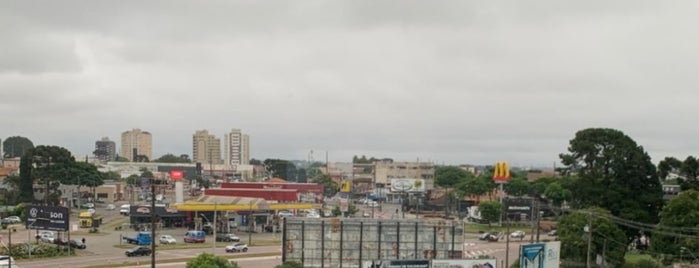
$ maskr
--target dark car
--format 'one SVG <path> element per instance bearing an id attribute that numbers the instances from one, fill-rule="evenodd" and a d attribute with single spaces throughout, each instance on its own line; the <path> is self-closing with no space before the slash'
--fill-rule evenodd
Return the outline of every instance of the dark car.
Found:
<path id="1" fill-rule="evenodd" d="M 124 252 L 126 253 L 124 254 L 129 257 L 138 256 L 148 256 L 152 254 L 152 252 L 150 248 L 146 246 L 138 246 Z"/>
<path id="2" fill-rule="evenodd" d="M 221 233 L 216 235 L 216 241 L 219 242 L 239 242 L 240 240 L 240 238 L 234 234 L 232 233 Z"/>

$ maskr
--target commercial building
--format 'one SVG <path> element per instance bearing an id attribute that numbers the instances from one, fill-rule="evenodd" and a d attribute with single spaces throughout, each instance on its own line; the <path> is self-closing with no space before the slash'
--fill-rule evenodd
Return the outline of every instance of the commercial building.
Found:
<path id="1" fill-rule="evenodd" d="M 391 179 L 420 179 L 424 180 L 424 190 L 430 190 L 434 188 L 435 165 L 430 162 L 403 162 L 381 161 L 376 161 L 374 172 L 375 178 L 375 184 L 389 188 L 391 183 Z"/>
<path id="2" fill-rule="evenodd" d="M 110 141 L 108 137 L 104 137 L 100 140 L 95 142 L 95 149 L 94 154 L 97 159 L 103 162 L 113 161 L 116 160 L 116 145 L 114 141 Z"/>
<path id="3" fill-rule="evenodd" d="M 132 129 L 132 130 L 123 132 L 121 136 L 121 154 L 120 156 L 125 158 L 130 161 L 139 162 L 137 158 L 139 156 L 143 156 L 150 160 L 152 159 L 152 137 L 151 133 L 137 129 Z"/>
<path id="4" fill-rule="evenodd" d="M 213 165 L 211 164 L 223 164 L 223 161 L 221 157 L 221 144 L 220 140 L 206 130 L 197 130 L 193 135 L 193 151 L 192 158 L 193 162 L 197 163 Z"/>
<path id="5" fill-rule="evenodd" d="M 224 156 L 225 164 L 231 166 L 234 171 L 238 165 L 248 165 L 250 157 L 250 147 L 249 136 L 245 134 L 244 135 L 240 129 L 232 129 L 229 133 L 224 134 Z"/>

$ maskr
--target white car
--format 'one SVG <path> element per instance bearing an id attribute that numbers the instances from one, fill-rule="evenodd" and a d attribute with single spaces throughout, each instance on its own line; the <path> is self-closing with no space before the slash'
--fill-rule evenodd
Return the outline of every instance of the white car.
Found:
<path id="1" fill-rule="evenodd" d="M 513 238 L 520 238 L 520 239 L 525 237 L 525 235 L 526 235 L 524 231 L 518 231 L 520 230 L 516 231 L 515 231 L 510 234 L 510 237 Z"/>
<path id="2" fill-rule="evenodd" d="M 318 213 L 314 212 L 306 214 L 306 217 L 309 218 L 321 218 L 321 217 Z"/>
<path id="3" fill-rule="evenodd" d="M 120 214 L 123 215 L 129 215 L 130 213 L 130 206 L 129 204 L 125 204 L 120 207 Z"/>
<path id="4" fill-rule="evenodd" d="M 40 241 L 48 243 L 54 243 L 56 238 L 55 232 L 49 231 L 40 231 L 38 235 L 36 236 L 38 237 Z"/>
<path id="5" fill-rule="evenodd" d="M 109 204 L 106 206 L 106 210 L 114 210 L 116 208 L 114 204 Z"/>
<path id="6" fill-rule="evenodd" d="M 176 240 L 173 236 L 169 235 L 161 235 L 159 239 L 159 242 L 162 244 L 176 244 Z"/>
<path id="7" fill-rule="evenodd" d="M 279 211 L 278 214 L 280 217 L 292 217 L 293 215 L 293 213 L 289 211 L 283 210 L 281 211 Z"/>
<path id="8" fill-rule="evenodd" d="M 379 203 L 375 201 L 369 201 L 367 204 L 368 207 L 379 207 Z"/>
<path id="9" fill-rule="evenodd" d="M 225 248 L 225 250 L 227 253 L 234 252 L 247 252 L 248 250 L 247 244 L 243 243 L 237 243 L 229 245 L 228 244 Z"/>

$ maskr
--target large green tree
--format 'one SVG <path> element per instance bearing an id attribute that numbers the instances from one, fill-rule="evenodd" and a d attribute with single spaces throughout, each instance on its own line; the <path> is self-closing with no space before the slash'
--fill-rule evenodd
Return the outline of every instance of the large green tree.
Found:
<path id="1" fill-rule="evenodd" d="M 194 258 L 189 260 L 186 265 L 186 268 L 237 268 L 241 267 L 235 262 L 231 261 L 223 257 L 207 253 L 202 253 Z"/>
<path id="2" fill-rule="evenodd" d="M 526 178 L 514 178 L 507 183 L 503 185 L 504 190 L 508 195 L 513 196 L 519 197 L 521 196 L 528 195 L 531 191 L 531 185 L 527 180 Z"/>
<path id="3" fill-rule="evenodd" d="M 558 233 L 561 244 L 561 258 L 570 261 L 580 263 L 586 262 L 587 258 L 588 235 L 592 234 L 590 238 L 591 246 L 590 258 L 594 261 L 597 255 L 605 255 L 608 262 L 614 266 L 611 267 L 619 267 L 623 264 L 626 247 L 626 235 L 618 226 L 614 221 L 610 220 L 612 215 L 608 211 L 601 208 L 593 208 L 589 209 L 576 211 L 561 218 L 558 225 Z"/>
<path id="4" fill-rule="evenodd" d="M 11 136 L 3 141 L 3 146 L 4 156 L 8 158 L 20 157 L 24 155 L 27 150 L 34 148 L 32 141 L 25 137 L 17 136 Z"/>
<path id="5" fill-rule="evenodd" d="M 498 222 L 502 214 L 502 203 L 495 201 L 487 201 L 485 202 L 481 202 L 478 207 L 483 220 L 487 221 L 489 225 L 494 222 Z"/>
<path id="6" fill-rule="evenodd" d="M 446 188 L 452 188 L 469 177 L 473 177 L 470 173 L 463 169 L 456 166 L 440 166 L 435 169 L 435 177 L 434 181 L 436 185 Z"/>
<path id="7" fill-rule="evenodd" d="M 21 178 L 19 188 L 20 191 L 19 200 L 23 202 L 34 202 L 33 187 L 34 182 L 45 187 L 45 197 L 43 201 L 48 204 L 56 204 L 59 195 L 61 194 L 56 191 L 62 178 L 60 171 L 68 168 L 75 163 L 75 159 L 67 149 L 56 146 L 51 146 L 39 145 L 37 147 L 27 150 L 20 160 L 20 174 Z"/>
<path id="8" fill-rule="evenodd" d="M 679 173 L 680 169 L 682 165 L 682 161 L 679 160 L 673 157 L 666 157 L 666 158 L 660 161 L 658 165 L 658 174 L 660 179 L 663 180 L 667 179 L 668 175 L 672 172 Z"/>
<path id="9" fill-rule="evenodd" d="M 322 184 L 324 188 L 324 195 L 328 197 L 334 196 L 339 190 L 339 185 L 333 181 L 331 177 L 329 175 L 325 174 L 321 174 L 313 178 L 312 182 L 315 183 Z"/>
<path id="10" fill-rule="evenodd" d="M 655 223 L 663 203 L 663 191 L 655 167 L 645 150 L 629 137 L 622 132 L 615 129 L 591 128 L 577 132 L 574 139 L 569 142 L 568 153 L 559 154 L 563 164 L 579 177 L 573 183 L 573 196 L 571 202 L 572 206 L 578 208 L 597 206 L 608 210 L 614 215 L 625 219 L 647 223 Z"/>
<path id="11" fill-rule="evenodd" d="M 663 208 L 660 214 L 660 221 L 653 233 L 651 247 L 654 252 L 670 254 L 677 254 L 683 246 L 693 253 L 699 251 L 699 242 L 696 238 L 699 234 L 698 225 L 699 227 L 699 192 L 693 189 L 682 192 L 675 198 L 669 201 Z"/>
<path id="12" fill-rule="evenodd" d="M 269 172 L 272 177 L 276 177 L 291 181 L 297 181 L 297 173 L 295 165 L 289 161 L 285 160 L 277 159 L 264 159 L 264 165 L 265 169 Z"/>

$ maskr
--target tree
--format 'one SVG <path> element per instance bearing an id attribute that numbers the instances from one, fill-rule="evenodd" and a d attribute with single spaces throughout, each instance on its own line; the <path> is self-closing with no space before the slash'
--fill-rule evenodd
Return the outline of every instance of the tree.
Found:
<path id="1" fill-rule="evenodd" d="M 202 253 L 195 258 L 188 261 L 185 268 L 239 268 L 240 266 L 236 262 L 230 261 L 223 257 L 207 253 Z"/>
<path id="2" fill-rule="evenodd" d="M 441 166 L 436 168 L 435 172 L 435 176 L 434 183 L 439 186 L 446 188 L 452 188 L 456 186 L 456 185 L 469 177 L 474 177 L 468 172 L 458 167 L 454 166 Z"/>
<path id="3" fill-rule="evenodd" d="M 296 168 L 294 164 L 286 160 L 276 159 L 266 159 L 264 162 L 265 169 L 269 172 L 271 177 L 276 177 L 281 178 L 285 180 L 289 180 L 296 181 Z"/>
<path id="4" fill-rule="evenodd" d="M 591 257 L 594 261 L 595 255 L 606 256 L 606 260 L 614 267 L 619 267 L 624 261 L 624 256 L 626 248 L 626 236 L 622 230 L 612 221 L 610 212 L 601 208 L 596 207 L 588 209 L 576 211 L 561 218 L 557 227 L 559 239 L 561 242 L 561 258 L 570 261 L 581 262 L 585 262 L 587 258 L 587 235 L 585 226 L 592 222 L 591 231 L 593 237 L 590 237 L 591 245 Z"/>
<path id="5" fill-rule="evenodd" d="M 34 148 L 32 141 L 25 137 L 17 136 L 11 136 L 4 140 L 3 143 L 4 157 L 9 158 L 21 157 L 25 154 L 27 150 Z"/>
<path id="6" fill-rule="evenodd" d="M 695 239 L 699 234 L 699 230 L 695 227 L 699 226 L 699 191 L 691 189 L 680 193 L 677 197 L 671 200 L 665 205 L 660 213 L 660 221 L 652 235 L 653 239 L 651 246 L 654 252 L 670 254 L 677 254 L 683 246 L 691 252 L 697 252 L 699 249 L 699 242 Z"/>
<path id="7" fill-rule="evenodd" d="M 151 162 L 168 163 L 189 163 L 188 159 L 187 155 L 182 155 L 187 157 L 187 158 L 183 158 L 182 156 L 176 156 L 173 154 L 166 154 L 162 156 L 161 157 L 154 160 Z"/>
<path id="8" fill-rule="evenodd" d="M 682 165 L 682 162 L 677 159 L 673 157 L 665 157 L 665 159 L 660 161 L 658 165 L 658 175 L 661 180 L 666 180 L 668 176 L 671 172 L 675 172 L 679 173 L 679 171 Z"/>
<path id="9" fill-rule="evenodd" d="M 503 188 L 505 192 L 509 195 L 519 197 L 519 196 L 523 196 L 529 194 L 531 191 L 531 184 L 524 178 L 514 178 L 504 185 Z"/>
<path id="10" fill-rule="evenodd" d="M 313 179 L 314 184 L 315 183 L 322 184 L 324 188 L 324 192 L 325 196 L 330 197 L 335 195 L 339 190 L 339 185 L 333 181 L 331 177 L 329 175 L 325 174 L 321 174 Z"/>
<path id="11" fill-rule="evenodd" d="M 60 195 L 57 191 L 61 174 L 56 172 L 68 168 L 67 166 L 74 164 L 75 159 L 67 149 L 61 147 L 40 145 L 31 149 L 27 150 L 20 160 L 20 173 L 21 179 L 19 187 L 20 193 L 19 200 L 23 202 L 30 202 L 34 201 L 33 191 L 33 185 L 35 181 L 39 184 L 45 186 L 45 194 L 44 203 L 56 204 Z"/>
<path id="12" fill-rule="evenodd" d="M 275 268 L 303 268 L 303 266 L 300 262 L 292 261 L 287 261 L 283 263 L 283 264 L 275 266 Z"/>
<path id="13" fill-rule="evenodd" d="M 481 214 L 482 219 L 488 222 L 489 226 L 493 222 L 498 222 L 502 214 L 502 203 L 495 201 L 486 201 L 479 204 L 478 208 Z"/>
<path id="14" fill-rule="evenodd" d="M 570 190 L 563 188 L 559 182 L 550 183 L 544 192 L 544 196 L 553 203 L 556 207 L 560 207 L 564 201 L 569 201 L 572 196 L 572 192 Z"/>
<path id="15" fill-rule="evenodd" d="M 563 164 L 570 168 L 571 172 L 577 173 L 578 179 L 574 180 L 571 205 L 577 208 L 596 206 L 609 210 L 614 215 L 629 220 L 647 223 L 657 223 L 657 216 L 663 203 L 663 192 L 655 168 L 646 152 L 629 137 L 620 131 L 612 129 L 591 128 L 583 130 L 577 132 L 568 149 L 569 154 L 559 154 Z M 629 235 L 634 230 L 626 229 Z"/>

